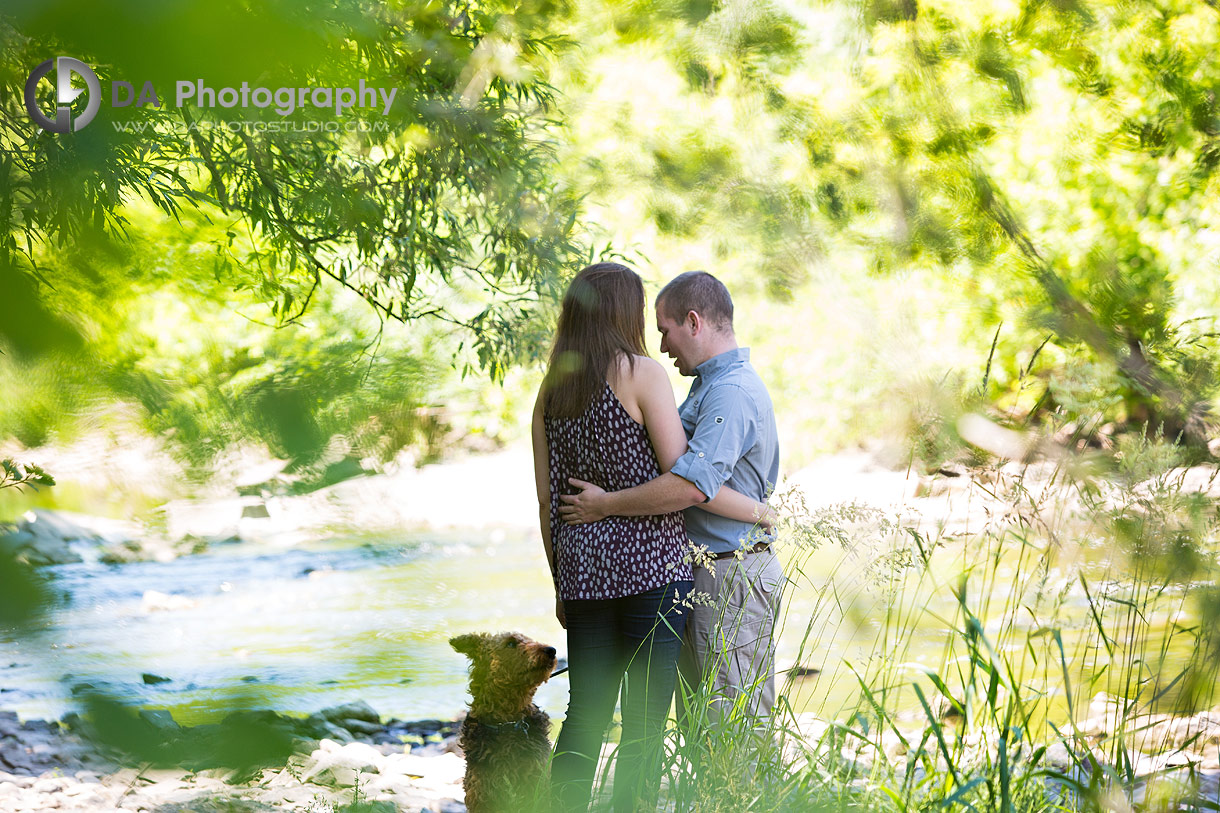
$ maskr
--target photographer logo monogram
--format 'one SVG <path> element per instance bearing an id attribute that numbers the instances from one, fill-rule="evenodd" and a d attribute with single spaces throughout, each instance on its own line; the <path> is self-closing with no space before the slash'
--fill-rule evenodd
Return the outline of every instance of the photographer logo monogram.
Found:
<path id="1" fill-rule="evenodd" d="M 75 58 L 60 56 L 45 61 L 37 66 L 28 77 L 24 90 L 24 98 L 27 109 L 33 121 L 43 129 L 53 133 L 62 134 L 81 130 L 91 122 L 98 112 L 101 102 L 101 88 L 97 76 L 87 64 Z M 36 96 L 37 86 L 40 80 L 48 75 L 54 68 L 56 75 L 54 83 L 56 90 L 54 119 L 49 118 L 39 106 Z M 73 119 L 71 103 L 87 89 L 88 99 L 84 111 Z M 72 77 L 75 73 L 85 81 L 86 89 L 72 88 Z"/>

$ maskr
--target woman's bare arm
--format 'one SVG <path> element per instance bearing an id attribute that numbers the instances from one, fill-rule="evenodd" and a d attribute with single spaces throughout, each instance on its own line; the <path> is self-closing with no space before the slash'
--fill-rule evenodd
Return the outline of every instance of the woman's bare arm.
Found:
<path id="1" fill-rule="evenodd" d="M 551 531 L 549 451 L 545 431 L 543 412 L 543 398 L 540 390 L 533 413 L 531 431 L 534 462 L 534 468 L 539 515 L 539 524 L 545 553 L 555 589 L 556 616 L 561 626 L 566 629 L 566 620 L 559 594 Z"/>

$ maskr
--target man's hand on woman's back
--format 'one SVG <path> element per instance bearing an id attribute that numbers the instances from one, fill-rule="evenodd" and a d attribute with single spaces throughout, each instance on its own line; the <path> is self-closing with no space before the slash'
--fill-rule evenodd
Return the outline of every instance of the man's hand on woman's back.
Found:
<path id="1" fill-rule="evenodd" d="M 561 494 L 559 512 L 562 519 L 569 525 L 591 523 L 602 519 L 609 515 L 604 510 L 604 496 L 606 492 L 596 485 L 574 478 L 568 478 L 569 484 L 579 489 L 578 493 L 573 495 Z"/>

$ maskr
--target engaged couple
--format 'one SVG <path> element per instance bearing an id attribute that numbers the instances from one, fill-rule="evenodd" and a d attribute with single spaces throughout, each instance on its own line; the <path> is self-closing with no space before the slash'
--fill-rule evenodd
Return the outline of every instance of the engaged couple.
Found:
<path id="1" fill-rule="evenodd" d="M 656 809 L 666 719 L 677 692 L 680 730 L 690 733 L 693 720 L 717 722 L 730 708 L 760 722 L 770 714 L 775 697 L 773 632 L 785 574 L 775 554 L 768 499 L 779 474 L 778 440 L 771 398 L 734 334 L 732 297 L 720 280 L 702 270 L 681 274 L 661 289 L 654 306 L 662 349 L 694 383 L 679 409 L 664 368 L 645 349 L 645 297 L 641 277 L 624 265 L 602 262 L 581 270 L 565 293 L 547 372 L 534 409 L 532 434 L 541 531 L 555 586 L 557 619 L 567 629 L 571 692 L 567 716 L 553 754 L 551 780 L 556 810 L 584 811 L 588 806 L 603 740 L 621 693 L 622 731 L 612 788 L 615 811 Z"/>

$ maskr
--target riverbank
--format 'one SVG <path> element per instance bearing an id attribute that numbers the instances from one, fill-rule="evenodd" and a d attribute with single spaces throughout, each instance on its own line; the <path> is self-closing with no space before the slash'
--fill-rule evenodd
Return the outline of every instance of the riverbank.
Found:
<path id="1" fill-rule="evenodd" d="M 529 451 L 515 448 L 493 456 L 390 474 L 360 476 L 308 494 L 222 494 L 167 502 L 153 531 L 161 540 L 205 538 L 210 556 L 186 549 L 148 564 L 70 565 L 55 568 L 56 584 L 81 596 L 72 637 L 66 632 L 29 660 L 123 649 L 121 681 L 139 682 L 141 670 L 155 670 L 166 682 L 122 692 L 152 709 L 178 701 L 183 709 L 194 695 L 223 699 L 230 686 L 265 692 L 252 703 L 299 713 L 355 696 L 402 715 L 455 715 L 462 705 L 459 676 L 466 667 L 444 643 L 455 630 L 521 629 L 551 643 L 563 640 L 539 599 L 549 587 L 529 581 L 545 571 L 537 547 Z M 95 809 L 174 809 L 205 789 L 259 808 L 304 810 L 316 800 L 336 808 L 361 797 L 410 809 L 436 810 L 459 802 L 460 756 L 315 730 L 298 732 L 300 756 L 237 783 L 225 769 L 197 765 L 192 769 L 81 766 L 78 771 L 58 770 L 78 783 L 119 788 L 72 791 L 98 794 Z M 1019 510 L 1023 521 L 1052 520 L 1069 529 L 1065 514 L 1086 512 L 1080 493 L 1064 484 L 1055 461 L 920 473 L 888 465 L 864 451 L 839 454 L 792 475 L 779 489 L 797 515 L 845 503 L 867 503 L 941 540 L 970 538 Z M 1131 745 L 1130 757 L 1142 775 L 1133 789 L 1142 792 L 1162 776 L 1198 778 L 1192 793 L 1216 802 L 1220 707 L 1186 718 L 1138 719 L 1158 736 Z M 1052 742 L 1053 767 L 1073 776 L 1074 756 L 1106 763 L 1117 739 L 1101 722 L 1069 721 L 1084 739 L 1072 747 Z M 22 810 L 75 805 L 67 789 L 36 782 L 57 776 L 26 767 Z M 1132 502 L 1156 483 L 1098 477 L 1092 506 L 1121 499 Z M 1216 496 L 1214 465 L 1159 474 L 1183 491 Z M 780 648 L 783 664 L 815 665 L 824 673 L 806 682 L 829 686 L 839 669 L 838 649 L 821 641 L 825 663 L 800 660 L 791 645 Z M 812 707 L 800 717 L 804 742 L 815 743 L 828 730 L 838 701 Z M 426 539 L 334 540 L 335 532 L 354 528 L 417 529 Z M 106 527 L 94 526 L 91 539 L 68 539 L 59 524 L 45 523 L 41 529 L 59 528 L 65 548 L 79 556 L 96 555 L 108 542 Z M 455 690 L 433 707 L 419 705 L 420 687 L 444 684 Z M 921 741 L 924 717 L 920 711 L 901 718 L 909 743 Z M 969 755 L 984 752 L 990 735 L 975 729 L 965 747 Z M 884 732 L 878 739 L 893 764 L 904 761 Z M 201 657 L 157 662 L 172 647 Z M 39 511 L 23 530 L 34 536 L 45 516 Z M 89 525 L 90 518 L 59 514 L 57 519 Z M 941 628 L 908 633 L 939 640 Z M 464 529 L 450 536 L 427 536 L 443 528 Z M 234 631 L 219 630 L 221 619 L 233 621 Z M 49 718 L 63 710 L 30 711 Z M 102 618 L 96 608 L 119 608 Z M 869 762 L 855 758 L 864 774 Z"/>
<path id="2" fill-rule="evenodd" d="M 150 561 L 166 562 L 182 556 L 204 553 L 224 545 L 253 542 L 284 548 L 328 537 L 357 534 L 503 530 L 537 531 L 531 450 L 517 447 L 498 452 L 415 468 L 407 465 L 388 472 L 359 474 L 332 485 L 299 494 L 277 492 L 277 465 L 260 461 L 248 462 L 236 483 L 214 486 L 191 497 L 176 496 L 139 515 L 106 517 L 58 508 L 35 507 L 26 511 L 6 527 L 0 523 L 0 544 L 33 566 L 99 561 L 108 564 Z M 84 481 L 98 487 L 96 477 Z"/>
<path id="3" fill-rule="evenodd" d="M 521 443 L 494 452 L 465 456 L 416 468 L 408 457 L 372 472 L 353 459 L 334 464 L 336 482 L 301 492 L 302 482 L 284 473 L 285 462 L 250 451 L 233 453 L 213 479 L 186 495 L 176 467 L 161 450 L 146 443 L 98 454 L 96 437 L 69 447 L 23 450 L 19 455 L 53 472 L 61 482 L 46 495 L 128 493 L 123 505 L 142 503 L 151 507 L 135 512 L 109 506 L 106 517 L 88 512 L 89 499 L 80 499 L 82 511 L 46 511 L 43 505 L 25 512 L 12 529 L 30 552 L 31 564 L 57 564 L 97 555 L 103 562 L 164 561 L 247 540 L 287 547 L 330 536 L 364 533 L 411 533 L 454 530 L 538 532 L 532 451 Z M 1065 467 L 1107 486 L 1103 473 L 1086 474 L 1082 462 L 1050 451 L 1036 460 L 970 468 L 954 464 L 930 472 L 914 466 L 895 449 L 879 445 L 830 454 L 782 477 L 773 500 L 795 515 L 849 502 L 878 508 L 921 530 L 953 536 L 975 533 L 1009 509 L 1015 489 L 1031 496 L 1051 517 L 1080 508 L 1079 493 L 1061 476 Z M 1183 491 L 1220 497 L 1215 464 L 1169 469 L 1123 489 L 1135 493 L 1152 488 L 1154 482 L 1179 482 Z M 48 516 L 51 520 L 37 526 L 36 519 Z"/>
<path id="4" fill-rule="evenodd" d="M 267 711 L 239 712 L 212 726 L 179 727 L 166 712 L 146 710 L 128 718 L 122 731 L 100 729 L 72 714 L 62 722 L 19 721 L 13 712 L 0 712 L 0 809 L 7 811 L 147 811 L 151 813 L 252 813 L 281 810 L 320 812 L 342 810 L 459 813 L 464 810 L 462 783 L 466 763 L 457 742 L 458 721 L 384 721 L 369 705 L 360 702 L 327 709 L 303 719 Z M 1139 741 L 1171 748 L 1152 755 L 1135 749 L 1130 755 L 1136 779 L 1128 789 L 1137 805 L 1158 798 L 1205 806 L 1220 801 L 1220 709 L 1189 716 L 1145 715 L 1139 722 Z M 1123 717 L 1121 701 L 1099 694 L 1089 706 L 1089 717 L 1077 728 L 1082 742 L 1073 756 L 1064 743 L 1051 743 L 1046 759 L 1047 767 L 1087 786 L 1089 755 L 1104 753 Z M 874 760 L 903 760 L 906 746 L 898 731 L 880 731 L 876 744 L 845 742 L 838 757 L 856 778 L 844 777 L 845 788 L 867 793 Z M 833 724 L 812 714 L 801 714 L 795 722 L 800 739 L 788 739 L 785 749 L 793 771 L 804 770 L 804 756 L 821 748 Z M 281 756 L 257 747 L 270 741 L 286 749 Z M 1053 797 L 1059 782 L 1048 774 L 1048 793 Z M 915 728 L 905 732 L 907 742 L 915 741 L 921 733 Z M 141 742 L 154 750 L 132 754 Z M 128 746 L 124 753 L 113 746 L 119 738 Z"/>
<path id="5" fill-rule="evenodd" d="M 171 498 L 143 517 L 108 518 L 61 511 L 31 510 L 10 529 L 16 534 L 4 544 L 26 549 L 31 565 L 56 564 L 94 557 L 105 563 L 164 561 L 246 541 L 289 547 L 329 536 L 362 533 L 413 533 L 457 530 L 538 533 L 530 449 L 517 445 L 500 451 L 416 468 L 407 465 L 385 473 L 359 475 L 304 494 L 274 494 L 275 466 L 264 461 L 247 462 L 236 485 L 214 488 L 200 496 Z M 1061 461 L 1043 460 L 974 469 L 955 466 L 928 472 L 915 471 L 888 457 L 883 450 L 857 449 L 825 457 L 781 479 L 774 501 L 799 520 L 802 513 L 843 504 L 867 505 L 886 512 L 921 530 L 952 536 L 976 533 L 1009 510 L 1014 489 L 1032 496 L 1048 516 L 1079 509 L 1079 494 L 1060 476 Z M 1182 490 L 1220 498 L 1220 484 L 1214 464 L 1161 472 L 1156 481 L 1179 483 Z M 1151 488 L 1150 482 L 1133 485 L 1131 494 Z"/>
<path id="6" fill-rule="evenodd" d="M 327 810 L 365 801 L 365 810 L 461 812 L 464 762 L 457 744 L 458 722 L 382 720 L 366 703 L 356 703 L 324 710 L 306 718 L 293 718 L 268 711 L 236 713 L 216 725 L 180 727 L 167 712 L 146 710 L 123 718 L 123 725 L 87 722 L 72 714 L 60 722 L 20 721 L 14 712 L 0 712 L 0 809 L 7 811 L 196 811 Z"/>

